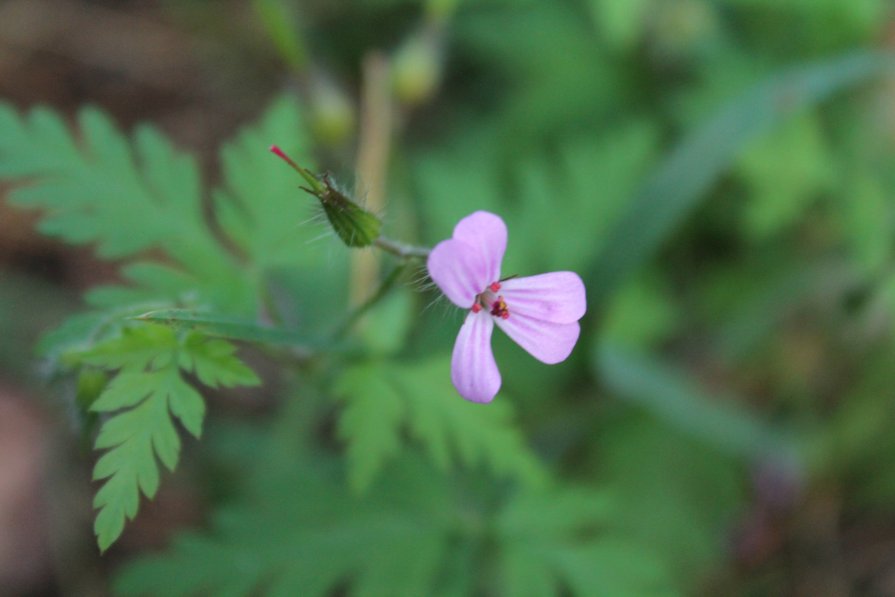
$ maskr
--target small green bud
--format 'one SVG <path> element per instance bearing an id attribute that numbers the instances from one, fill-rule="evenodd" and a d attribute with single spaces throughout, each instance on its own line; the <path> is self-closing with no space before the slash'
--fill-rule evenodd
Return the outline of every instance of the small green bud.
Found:
<path id="1" fill-rule="evenodd" d="M 436 92 L 441 80 L 443 62 L 440 38 L 435 31 L 429 31 L 409 38 L 396 53 L 393 60 L 393 84 L 396 97 L 404 104 L 412 106 L 418 105 L 430 99 Z"/>
<path id="2" fill-rule="evenodd" d="M 693 56 L 694 54 L 709 49 L 718 32 L 717 11 L 713 6 L 700 0 L 674 0 L 670 2 L 659 2 L 652 14 L 651 39 L 653 50 L 666 60 L 677 60 Z"/>
<path id="3" fill-rule="evenodd" d="M 341 240 L 349 247 L 365 247 L 371 245 L 380 236 L 381 222 L 377 216 L 361 207 L 344 192 L 337 188 L 328 173 L 318 177 L 292 160 L 278 146 L 271 146 L 270 151 L 282 159 L 301 175 L 304 180 L 309 184 L 310 188 L 301 187 L 307 192 L 317 197 L 329 222 Z"/>
<path id="4" fill-rule="evenodd" d="M 333 228 L 344 243 L 350 247 L 365 247 L 370 245 L 380 236 L 381 226 L 381 221 L 377 216 L 361 207 L 343 192 L 335 187 L 329 175 L 323 175 L 322 180 L 326 190 L 322 194 L 312 193 L 319 198 L 325 214 Z"/>
<path id="5" fill-rule="evenodd" d="M 316 138 L 326 145 L 335 146 L 345 141 L 354 129 L 355 125 L 355 115 L 353 107 L 344 93 L 333 84 L 325 81 L 317 81 L 310 87 L 310 98 L 311 125 Z"/>

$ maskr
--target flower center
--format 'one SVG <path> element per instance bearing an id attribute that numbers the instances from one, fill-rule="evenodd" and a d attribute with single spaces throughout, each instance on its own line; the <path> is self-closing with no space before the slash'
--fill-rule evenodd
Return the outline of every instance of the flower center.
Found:
<path id="1" fill-rule="evenodd" d="M 476 296 L 475 301 L 471 309 L 473 313 L 478 313 L 484 308 L 489 310 L 491 315 L 503 319 L 509 319 L 510 313 L 507 304 L 501 295 L 496 294 L 500 289 L 502 285 L 498 282 L 493 282 L 481 293 Z"/>
<path id="2" fill-rule="evenodd" d="M 498 296 L 496 301 L 492 302 L 491 313 L 492 316 L 499 317 L 503 319 L 507 319 L 510 314 L 505 301 L 502 296 Z"/>

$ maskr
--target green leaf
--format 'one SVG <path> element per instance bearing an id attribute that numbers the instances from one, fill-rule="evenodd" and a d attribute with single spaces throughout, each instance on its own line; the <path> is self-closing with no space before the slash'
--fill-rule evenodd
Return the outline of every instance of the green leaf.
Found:
<path id="1" fill-rule="evenodd" d="M 299 321 L 306 334 L 329 331 L 335 314 L 339 313 L 347 302 L 348 254 L 326 225 L 317 200 L 300 189 L 297 175 L 267 149 L 274 143 L 303 165 L 314 164 L 311 156 L 312 145 L 306 131 L 296 98 L 284 95 L 274 102 L 256 125 L 245 129 L 222 149 L 223 183 L 213 194 L 215 214 L 223 231 L 251 265 L 245 277 L 252 281 L 252 287 L 265 286 L 264 306 L 269 308 L 274 289 L 285 291 L 289 296 L 283 298 L 301 297 L 282 309 L 289 315 L 285 319 L 291 322 Z M 261 308 L 257 303 L 254 309 L 230 314 L 254 318 Z"/>
<path id="2" fill-rule="evenodd" d="M 188 384 L 178 375 L 170 379 L 167 389 L 170 409 L 174 416 L 176 416 L 187 430 L 198 439 L 201 435 L 205 412 L 205 403 L 202 397 L 193 387 Z"/>
<path id="3" fill-rule="evenodd" d="M 170 328 L 159 325 L 143 325 L 138 327 L 124 329 L 119 337 L 110 339 L 100 343 L 85 351 L 77 353 L 80 363 L 112 369 L 120 369 L 126 367 L 131 370 L 156 369 L 170 366 L 173 353 L 178 345 L 178 339 Z"/>
<path id="4" fill-rule="evenodd" d="M 303 43 L 295 11 L 290 9 L 291 5 L 283 0 L 252 0 L 252 6 L 266 29 L 269 36 L 282 57 L 292 69 L 299 70 L 304 67 L 306 60 L 306 50 Z"/>
<path id="5" fill-rule="evenodd" d="M 198 170 L 193 159 L 175 150 L 162 135 L 147 125 L 136 128 L 132 140 L 123 136 L 103 113 L 90 107 L 81 111 L 78 120 L 81 135 L 77 142 L 56 114 L 38 107 L 23 117 L 7 106 L 0 104 L 0 177 L 15 184 L 8 198 L 14 204 L 43 211 L 38 227 L 43 232 L 74 244 L 95 243 L 99 256 L 109 259 L 130 258 L 149 249 L 161 249 L 175 265 L 154 270 L 151 276 L 142 271 L 142 282 L 148 286 L 139 296 L 139 300 L 175 299 L 201 288 L 203 298 L 222 306 L 249 309 L 252 304 L 245 277 L 209 228 L 203 215 L 202 192 Z M 107 306 L 114 300 L 134 303 L 135 293 L 106 293 L 101 302 Z M 181 283 L 175 288 L 170 284 L 173 272 Z M 158 274 L 164 269 L 167 274 L 162 281 Z"/>
<path id="6" fill-rule="evenodd" d="M 385 463 L 399 452 L 403 444 L 402 435 L 405 430 L 429 455 L 439 467 L 446 469 L 457 461 L 468 467 L 485 464 L 496 474 L 533 483 L 540 482 L 544 474 L 538 461 L 526 446 L 522 436 L 512 422 L 511 412 L 506 401 L 492 403 L 484 407 L 463 400 L 449 383 L 449 363 L 441 358 L 428 361 L 406 364 L 397 362 L 379 361 L 354 366 L 341 376 L 335 388 L 335 393 L 345 404 L 338 427 L 340 437 L 346 442 L 350 481 L 355 490 L 364 490 Z"/>
<path id="7" fill-rule="evenodd" d="M 602 331 L 602 338 L 622 345 L 643 349 L 648 348 L 667 338 L 679 324 L 681 316 L 672 300 L 666 283 L 657 277 L 639 277 L 631 280 L 621 288 L 610 304 Z"/>
<path id="8" fill-rule="evenodd" d="M 865 169 L 861 167 L 857 172 L 853 172 L 844 178 L 842 188 L 838 194 L 840 198 L 837 206 L 845 242 L 852 258 L 861 271 L 869 273 L 883 272 L 890 256 L 895 222 L 889 194 L 881 180 Z"/>
<path id="9" fill-rule="evenodd" d="M 595 43 L 592 25 L 581 7 L 571 10 L 563 4 L 547 2 L 533 2 L 522 11 L 512 5 L 493 10 L 469 11 L 456 20 L 453 29 L 455 39 L 466 51 L 478 56 L 494 80 L 488 90 L 494 95 L 488 99 L 500 108 L 490 110 L 482 123 L 466 124 L 466 128 L 498 125 L 503 135 L 494 150 L 506 156 L 507 164 L 544 146 L 545 138 L 552 139 L 564 133 L 575 133 L 606 111 L 616 115 L 615 104 L 625 101 L 621 96 L 624 74 Z"/>
<path id="10" fill-rule="evenodd" d="M 144 321 L 167 325 L 175 329 L 188 329 L 200 332 L 204 335 L 264 344 L 270 344 L 301 345 L 306 344 L 307 339 L 304 335 L 297 332 L 264 326 L 254 322 L 242 319 L 182 309 L 161 309 L 140 314 L 136 319 Z"/>
<path id="11" fill-rule="evenodd" d="M 659 136 L 653 125 L 645 121 L 633 120 L 621 123 L 595 137 L 589 137 L 568 142 L 560 149 L 561 169 L 551 169 L 548 155 L 538 154 L 517 165 L 518 189 L 505 199 L 508 206 L 522 201 L 526 207 L 522 210 L 506 209 L 507 225 L 516 239 L 537 239 L 547 230 L 560 231 L 552 243 L 524 242 L 511 246 L 505 261 L 506 271 L 523 273 L 564 269 L 579 270 L 585 268 L 595 246 L 611 232 L 611 224 L 625 207 L 626 201 L 644 175 L 656 151 Z"/>
<path id="12" fill-rule="evenodd" d="M 869 39 L 879 31 L 880 24 L 885 18 L 890 5 L 884 0 L 856 0 L 846 3 L 835 0 L 723 0 L 723 3 L 731 6 L 762 11 L 762 16 L 777 23 L 777 27 L 787 36 L 787 42 L 796 44 L 801 49 L 824 52 L 845 47 L 850 47 Z"/>
<path id="13" fill-rule="evenodd" d="M 96 442 L 96 449 L 110 449 L 97 461 L 93 476 L 94 480 L 107 479 L 94 498 L 94 507 L 98 509 L 94 529 L 101 552 L 105 550 L 121 535 L 126 519 L 134 519 L 138 509 L 140 491 L 149 498 L 155 497 L 159 482 L 159 474 L 155 459 L 155 453 L 171 471 L 176 467 L 179 455 L 180 442 L 170 418 L 167 394 L 150 388 L 148 397 L 135 407 L 113 417 L 103 424 Z M 150 376 L 160 378 L 168 377 L 171 372 L 153 372 Z M 122 400 L 121 406 L 128 406 L 132 400 Z M 155 383 L 154 379 L 146 379 L 150 383 Z"/>
<path id="14" fill-rule="evenodd" d="M 49 358 L 57 357 L 62 353 L 75 349 L 84 350 L 89 347 L 96 336 L 109 321 L 109 315 L 103 312 L 89 312 L 75 315 L 68 318 L 57 328 L 43 335 L 37 345 L 36 350 L 38 355 Z"/>
<path id="15" fill-rule="evenodd" d="M 724 362 L 736 362 L 760 349 L 766 340 L 777 336 L 782 322 L 820 288 L 827 287 L 832 279 L 853 279 L 840 258 L 807 260 L 800 256 L 776 252 L 721 269 L 701 279 L 703 303 L 699 310 L 706 315 L 713 330 L 712 352 Z"/>
<path id="16" fill-rule="evenodd" d="M 314 212 L 316 201 L 298 188 L 299 182 L 294 172 L 267 150 L 274 142 L 301 164 L 311 164 L 310 147 L 296 100 L 285 96 L 272 104 L 256 126 L 245 129 L 221 150 L 224 179 L 223 187 L 215 192 L 216 213 L 223 229 L 258 268 L 282 265 L 293 266 L 310 263 L 320 253 L 309 241 L 320 234 L 321 229 L 306 224 Z"/>
<path id="17" fill-rule="evenodd" d="M 152 384 L 156 382 L 157 376 L 156 372 L 132 371 L 127 371 L 119 374 L 110 382 L 104 384 L 101 394 L 92 402 L 90 409 L 99 412 L 113 411 L 134 406 L 142 401 L 151 392 Z"/>
<path id="18" fill-rule="evenodd" d="M 890 345 L 874 354 L 868 355 L 854 372 L 855 378 L 837 408 L 823 423 L 823 427 L 815 434 L 809 466 L 809 471 L 827 478 L 837 478 L 849 484 L 849 492 L 856 503 L 868 508 L 886 508 L 895 496 L 895 439 L 891 432 L 895 417 L 892 406 L 891 391 L 893 377 L 891 364 L 895 354 Z"/>
<path id="19" fill-rule="evenodd" d="M 177 539 L 168 554 L 146 557 L 126 567 L 115 581 L 116 592 L 125 595 L 152 595 L 161 593 L 174 597 L 198 593 L 237 596 L 255 594 L 263 587 L 268 595 L 322 597 L 350 578 L 352 596 L 390 595 L 411 597 L 436 594 L 431 591 L 448 548 L 447 539 L 452 520 L 450 490 L 445 479 L 413 461 L 402 461 L 400 467 L 393 467 L 373 491 L 361 498 L 351 496 L 317 464 L 303 457 L 278 465 L 276 474 L 265 475 L 265 486 L 250 499 L 219 512 L 214 518 L 214 535 L 187 534 Z M 263 459 L 259 462 L 269 464 L 277 459 Z"/>
<path id="20" fill-rule="evenodd" d="M 83 109 L 78 118 L 83 140 L 78 146 L 57 115 L 43 109 L 35 109 L 25 118 L 19 117 L 6 105 L 0 108 L 0 174 L 7 179 L 29 180 L 29 184 L 13 191 L 10 198 L 14 203 L 45 210 L 40 229 L 75 243 L 96 242 L 99 255 L 110 258 L 128 256 L 150 247 L 162 247 L 169 250 L 173 258 L 197 264 L 191 257 L 199 256 L 218 264 L 223 255 L 202 219 L 197 167 L 191 159 L 175 151 L 158 133 L 147 127 L 139 128 L 131 145 L 104 114 L 91 108 Z M 181 241 L 176 238 L 189 238 L 189 245 Z"/>
<path id="21" fill-rule="evenodd" d="M 595 22 L 607 44 L 614 49 L 623 50 L 628 50 L 637 42 L 647 23 L 646 17 L 651 6 L 651 0 L 628 0 L 624 2 L 620 2 L 613 0 L 589 0 L 588 5 Z"/>
<path id="22" fill-rule="evenodd" d="M 406 415 L 404 402 L 396 387 L 381 375 L 381 370 L 374 364 L 350 369 L 342 375 L 334 389 L 335 395 L 347 403 L 341 414 L 338 424 L 338 435 L 347 445 L 346 451 L 349 464 L 348 479 L 354 490 L 359 492 L 367 488 L 386 462 L 398 454 L 402 446 L 401 425 Z"/>
<path id="23" fill-rule="evenodd" d="M 130 284 L 126 286 L 118 285 L 93 287 L 85 295 L 86 301 L 92 306 L 102 309 L 114 308 L 123 305 L 145 305 L 146 309 L 156 306 L 176 304 L 191 305 L 202 299 L 216 303 L 222 302 L 214 299 L 220 291 L 215 280 L 208 280 L 199 273 L 194 273 L 159 263 L 138 261 L 124 266 L 121 270 L 121 277 Z M 243 285 L 233 285 L 230 289 L 233 297 L 249 294 L 249 290 Z M 232 298 L 232 305 L 252 304 L 252 299 L 246 295 L 239 298 Z M 227 305 L 229 300 L 221 303 Z"/>
<path id="24" fill-rule="evenodd" d="M 797 68 L 777 75 L 752 89 L 730 103 L 678 145 L 631 201 L 613 229 L 586 278 L 590 283 L 590 305 L 602 305 L 624 280 L 650 258 L 663 242 L 698 204 L 712 185 L 729 166 L 747 142 L 783 119 L 823 100 L 838 91 L 850 88 L 895 69 L 895 62 L 891 54 L 860 52 L 821 63 Z"/>
<path id="25" fill-rule="evenodd" d="M 92 304 L 104 308 L 165 301 L 169 304 L 209 307 L 244 316 L 258 312 L 259 288 L 270 266 L 317 265 L 321 249 L 307 244 L 320 230 L 300 223 L 308 219 L 311 205 L 294 186 L 293 175 L 265 151 L 273 139 L 289 130 L 290 145 L 306 145 L 294 100 L 283 99 L 267 114 L 259 128 L 248 130 L 222 152 L 226 191 L 215 194 L 215 214 L 235 244 L 246 252 L 250 262 L 247 273 L 233 260 L 204 220 L 199 174 L 193 160 L 174 150 L 162 136 L 149 127 L 138 127 L 130 142 L 98 110 L 84 110 L 80 119 L 82 139 L 79 144 L 55 114 L 39 108 L 24 118 L 5 105 L 0 106 L 0 176 L 17 184 L 9 196 L 13 203 L 43 210 L 41 230 L 74 243 L 95 243 L 101 257 L 130 258 L 148 249 L 162 249 L 172 263 L 161 264 L 148 261 L 126 264 L 122 272 L 129 286 L 100 288 L 87 295 Z"/>
<path id="26" fill-rule="evenodd" d="M 671 595 L 674 584 L 665 566 L 646 543 L 634 543 L 608 529 L 625 505 L 607 492 L 580 487 L 496 492 L 489 481 L 480 492 L 464 491 L 464 480 L 443 475 L 413 457 L 396 458 L 362 497 L 347 492 L 322 454 L 287 454 L 274 442 L 258 447 L 261 453 L 249 493 L 214 514 L 211 532 L 181 534 L 168 552 L 141 558 L 123 568 L 115 581 L 115 591 L 123 595 L 164 595 L 223 594 L 237 596 L 258 594 L 321 597 L 338 590 L 349 596 L 409 596 L 457 597 L 478 593 L 483 578 L 488 578 L 489 592 L 499 595 L 557 595 L 570 588 L 573 595 Z"/>
<path id="27" fill-rule="evenodd" d="M 393 286 L 401 272 L 397 267 L 382 284 L 379 291 L 370 300 L 370 307 L 359 314 L 363 319 L 363 323 L 357 331 L 368 351 L 373 354 L 395 354 L 404 349 L 409 335 L 417 324 L 417 311 L 420 307 L 411 291 L 405 288 Z M 352 318 L 349 323 L 356 319 Z"/>
<path id="28" fill-rule="evenodd" d="M 171 327 L 155 324 L 145 324 L 138 327 L 124 329 L 120 336 L 110 338 L 75 356 L 78 362 L 108 369 L 121 371 L 107 383 L 89 408 L 95 412 L 115 413 L 102 424 L 94 448 L 108 450 L 97 462 L 94 472 L 94 480 L 107 479 L 95 497 L 94 506 L 99 509 L 94 528 L 101 551 L 105 551 L 120 535 L 127 519 L 133 519 L 138 509 L 140 491 L 151 500 L 160 484 L 156 456 L 170 471 L 175 468 L 179 459 L 180 441 L 171 417 L 176 417 L 186 430 L 197 438 L 201 436 L 206 407 L 203 397 L 183 379 L 180 369 L 195 373 L 201 382 L 211 387 L 258 384 L 258 377 L 235 356 L 235 347 L 223 340 L 206 338 L 195 332 L 179 337 Z"/>
<path id="29" fill-rule="evenodd" d="M 576 595 L 589 595 L 595 591 L 607 595 L 632 595 L 656 597 L 681 596 L 687 594 L 675 588 L 677 584 L 670 573 L 668 564 L 658 556 L 658 550 L 652 551 L 645 545 L 622 536 L 606 538 L 591 545 L 570 549 L 559 550 L 553 558 L 562 578 Z"/>
<path id="30" fill-rule="evenodd" d="M 742 515 L 742 508 L 748 501 L 742 462 L 706 448 L 705 442 L 696 441 L 663 422 L 629 409 L 620 409 L 603 419 L 593 431 L 593 455 L 597 468 L 592 474 L 598 477 L 609 498 L 618 501 L 606 532 L 632 546 L 639 546 L 645 554 L 657 554 L 674 579 L 669 585 L 686 589 L 685 594 L 697 594 L 702 576 L 708 567 L 724 565 L 729 547 L 731 521 Z M 619 562 L 619 573 L 627 574 L 630 569 Z M 654 566 L 649 564 L 645 568 L 647 575 Z"/>
<path id="31" fill-rule="evenodd" d="M 186 338 L 183 344 L 183 350 L 180 354 L 180 365 L 183 369 L 194 372 L 203 384 L 212 387 L 223 386 L 228 387 L 258 385 L 260 381 L 253 371 L 235 356 L 236 348 L 231 343 L 221 340 L 208 338 L 198 333 L 191 333 Z"/>
<path id="32" fill-rule="evenodd" d="M 399 453 L 403 445 L 401 427 L 407 415 L 405 402 L 397 387 L 382 375 L 376 364 L 352 368 L 341 375 L 335 393 L 348 403 L 339 418 L 338 431 L 340 438 L 348 443 L 347 454 L 349 465 L 349 483 L 357 491 L 367 488 L 384 465 Z"/>
<path id="33" fill-rule="evenodd" d="M 743 222 L 746 232 L 755 238 L 763 238 L 779 231 L 794 222 L 820 193 L 829 189 L 834 182 L 834 161 L 830 155 L 817 116 L 807 113 L 794 118 L 769 134 L 755 139 L 747 145 L 738 162 L 738 169 L 750 190 Z"/>
<path id="34" fill-rule="evenodd" d="M 503 272 L 524 275 L 552 269 L 576 269 L 585 267 L 596 243 L 604 239 L 653 158 L 658 142 L 658 132 L 651 123 L 641 120 L 621 122 L 607 131 L 564 139 L 558 150 L 538 151 L 516 159 L 507 167 L 515 183 L 509 189 L 500 176 L 502 165 L 494 160 L 494 146 L 501 144 L 503 137 L 489 138 L 481 130 L 465 136 L 443 149 L 420 155 L 416 169 L 421 195 L 428 199 L 420 205 L 432 230 L 432 241 L 450 237 L 453 226 L 463 217 L 478 209 L 494 211 L 505 217 L 511 236 L 503 267 Z M 543 236 L 545 230 L 562 231 L 546 243 L 533 241 Z M 463 172 L 464 194 L 456 193 L 456 172 Z"/>
<path id="35" fill-rule="evenodd" d="M 552 596 L 562 593 L 563 587 L 569 587 L 576 595 L 676 595 L 670 588 L 673 584 L 667 566 L 644 544 L 638 544 L 606 530 L 622 506 L 609 494 L 582 488 L 520 494 L 499 513 L 495 524 L 498 535 L 500 576 L 510 595 Z"/>

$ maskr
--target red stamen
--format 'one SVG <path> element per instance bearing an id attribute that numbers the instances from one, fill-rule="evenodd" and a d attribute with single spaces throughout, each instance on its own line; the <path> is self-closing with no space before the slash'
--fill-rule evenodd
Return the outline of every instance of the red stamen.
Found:
<path id="1" fill-rule="evenodd" d="M 478 302 L 474 303 L 471 309 L 473 313 L 478 313 L 480 312 L 482 307 L 481 306 Z"/>
<path id="2" fill-rule="evenodd" d="M 507 319 L 509 317 L 509 313 L 507 305 L 502 296 L 498 296 L 497 300 L 491 305 L 491 309 L 490 313 L 495 317 L 499 317 L 503 319 Z"/>
<path id="3" fill-rule="evenodd" d="M 490 290 L 493 292 L 497 292 L 501 289 L 501 284 L 498 282 L 493 282 L 490 286 Z"/>

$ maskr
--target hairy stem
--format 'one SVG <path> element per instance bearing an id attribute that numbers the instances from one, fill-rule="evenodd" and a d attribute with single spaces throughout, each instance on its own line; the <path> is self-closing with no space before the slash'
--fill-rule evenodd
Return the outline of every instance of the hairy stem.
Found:
<path id="1" fill-rule="evenodd" d="M 364 302 L 355 308 L 346 318 L 333 335 L 335 339 L 339 339 L 345 336 L 354 324 L 366 313 L 381 300 L 385 297 L 398 280 L 406 267 L 406 264 L 402 263 L 393 268 L 392 270 L 380 284 L 375 293 Z"/>
<path id="2" fill-rule="evenodd" d="M 393 240 L 383 236 L 380 236 L 372 243 L 376 246 L 384 251 L 402 259 L 421 258 L 427 258 L 431 250 L 431 248 L 412 245 Z"/>

